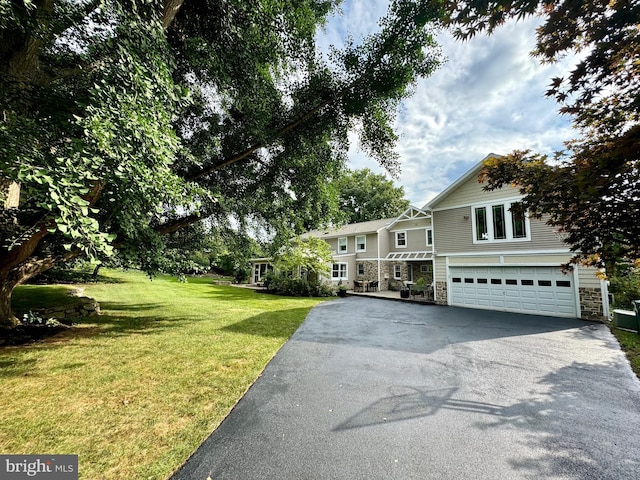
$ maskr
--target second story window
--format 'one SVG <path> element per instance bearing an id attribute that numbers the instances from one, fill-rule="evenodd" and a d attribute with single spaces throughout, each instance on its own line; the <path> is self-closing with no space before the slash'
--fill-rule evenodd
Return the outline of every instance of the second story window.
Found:
<path id="1" fill-rule="evenodd" d="M 475 219 L 475 241 L 484 241 L 489 240 L 487 224 L 486 215 L 486 207 L 477 207 L 474 209 Z"/>
<path id="2" fill-rule="evenodd" d="M 479 243 L 501 241 L 516 241 L 529 240 L 529 220 L 520 202 L 504 202 L 502 203 L 473 207 L 473 239 L 474 243 Z"/>
<path id="3" fill-rule="evenodd" d="M 507 237 L 505 218 L 505 210 L 504 205 L 492 205 L 493 223 L 493 227 L 494 239 L 498 240 L 501 239 L 506 239 Z"/>
<path id="4" fill-rule="evenodd" d="M 433 246 L 433 230 L 432 228 L 428 228 L 427 230 L 426 228 L 426 245 L 429 246 Z"/>
<path id="5" fill-rule="evenodd" d="M 520 202 L 516 202 L 511 204 L 510 212 L 512 219 L 512 224 L 513 238 L 527 238 L 527 230 L 525 210 L 523 206 Z"/>
<path id="6" fill-rule="evenodd" d="M 399 232 L 395 232 L 395 246 L 398 248 L 406 248 L 407 244 L 407 235 L 405 231 L 397 231 Z"/>
<path id="7" fill-rule="evenodd" d="M 367 236 L 364 235 L 360 236 L 356 236 L 356 251 L 359 252 L 365 252 L 366 250 L 366 237 Z"/>
<path id="8" fill-rule="evenodd" d="M 347 253 L 347 238 L 345 237 L 343 237 L 338 239 L 338 253 Z"/>

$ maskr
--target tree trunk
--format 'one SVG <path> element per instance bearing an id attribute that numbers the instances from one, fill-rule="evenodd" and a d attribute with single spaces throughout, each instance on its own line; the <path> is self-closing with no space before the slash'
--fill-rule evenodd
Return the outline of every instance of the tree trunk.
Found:
<path id="1" fill-rule="evenodd" d="M 98 263 L 95 267 L 92 273 L 92 278 L 97 278 L 98 276 L 99 271 L 102 265 L 101 263 Z"/>
<path id="2" fill-rule="evenodd" d="M 19 321 L 12 311 L 11 304 L 12 293 L 16 286 L 20 285 L 35 276 L 48 270 L 60 262 L 68 260 L 74 257 L 77 253 L 70 253 L 58 258 L 49 256 L 41 258 L 33 256 L 26 261 L 16 266 L 0 269 L 0 328 L 12 328 L 19 324 Z"/>
<path id="3" fill-rule="evenodd" d="M 19 321 L 12 311 L 11 304 L 11 299 L 13 290 L 17 284 L 8 280 L 7 275 L 0 275 L 0 329 L 7 328 L 12 328 L 18 325 Z"/>

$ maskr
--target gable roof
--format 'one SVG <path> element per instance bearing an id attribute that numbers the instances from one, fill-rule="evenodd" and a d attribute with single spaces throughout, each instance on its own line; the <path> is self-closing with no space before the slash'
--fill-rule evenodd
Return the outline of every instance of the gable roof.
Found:
<path id="1" fill-rule="evenodd" d="M 343 225 L 343 226 L 333 229 L 313 230 L 302 235 L 322 238 L 331 238 L 348 236 L 353 235 L 359 235 L 369 233 L 375 233 L 382 228 L 384 228 L 395 220 L 395 218 L 386 218 L 388 219 L 383 219 L 357 223 Z"/>
<path id="2" fill-rule="evenodd" d="M 494 153 L 489 153 L 489 154 L 446 188 L 430 201 L 424 205 L 423 210 L 432 210 L 439 203 L 452 193 L 460 186 L 473 177 L 477 177 L 485 162 L 491 158 L 498 158 L 502 156 Z"/>
<path id="3" fill-rule="evenodd" d="M 407 220 L 413 220 L 425 218 L 431 218 L 431 215 L 423 210 L 418 208 L 411 205 L 411 206 L 391 222 L 386 228 L 390 229 L 399 222 Z"/>

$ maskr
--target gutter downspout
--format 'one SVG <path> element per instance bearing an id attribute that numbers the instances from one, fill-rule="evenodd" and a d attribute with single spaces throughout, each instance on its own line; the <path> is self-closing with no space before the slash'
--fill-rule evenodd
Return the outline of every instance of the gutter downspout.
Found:
<path id="1" fill-rule="evenodd" d="M 378 286 L 379 291 L 380 289 L 382 284 L 381 275 L 381 262 L 380 241 L 380 231 L 386 228 L 387 227 L 382 227 L 376 231 L 377 249 L 377 256 Z"/>

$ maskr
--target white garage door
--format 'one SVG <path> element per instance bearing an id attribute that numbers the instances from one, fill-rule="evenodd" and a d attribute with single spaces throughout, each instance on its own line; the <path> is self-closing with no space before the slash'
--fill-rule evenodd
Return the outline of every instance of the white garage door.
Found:
<path id="1" fill-rule="evenodd" d="M 564 317 L 577 317 L 574 278 L 571 274 L 565 275 L 556 267 L 450 267 L 451 303 L 456 306 L 537 314 Z"/>

